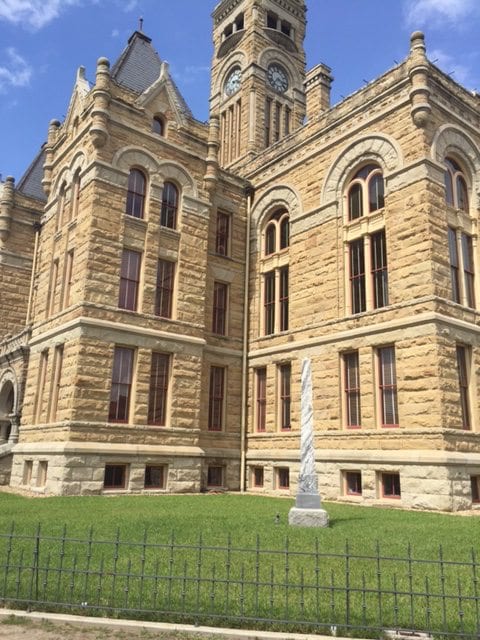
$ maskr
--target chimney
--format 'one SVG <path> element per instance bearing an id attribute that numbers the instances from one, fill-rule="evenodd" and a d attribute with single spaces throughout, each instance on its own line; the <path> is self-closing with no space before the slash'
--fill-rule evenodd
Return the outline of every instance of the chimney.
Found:
<path id="1" fill-rule="evenodd" d="M 334 79 L 331 73 L 331 69 L 323 63 L 320 63 L 307 72 L 305 81 L 306 109 L 307 120 L 311 120 L 330 108 L 330 95 L 331 85 Z"/>

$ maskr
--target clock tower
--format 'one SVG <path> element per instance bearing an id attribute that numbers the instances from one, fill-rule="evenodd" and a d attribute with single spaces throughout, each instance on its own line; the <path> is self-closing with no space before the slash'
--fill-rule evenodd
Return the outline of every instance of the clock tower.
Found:
<path id="1" fill-rule="evenodd" d="M 214 28 L 213 34 L 214 44 L 210 106 L 210 116 L 218 122 L 219 148 L 220 166 L 238 169 L 252 157 L 287 136 L 303 123 L 305 115 L 305 54 L 303 45 L 306 22 L 306 9 L 304 0 L 222 0 L 213 12 Z"/>

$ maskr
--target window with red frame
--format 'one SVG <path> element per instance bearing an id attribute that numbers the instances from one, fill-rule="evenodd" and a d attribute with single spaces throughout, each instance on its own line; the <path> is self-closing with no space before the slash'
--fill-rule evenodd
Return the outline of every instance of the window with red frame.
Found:
<path id="1" fill-rule="evenodd" d="M 362 496 L 362 479 L 361 472 L 351 472 L 349 471 L 344 473 L 345 483 L 345 494 L 351 496 Z"/>
<path id="2" fill-rule="evenodd" d="M 155 300 L 155 315 L 165 318 L 172 318 L 173 299 L 174 283 L 175 263 L 167 260 L 159 259 L 157 266 L 156 295 Z"/>
<path id="3" fill-rule="evenodd" d="M 228 285 L 220 282 L 214 282 L 213 308 L 212 327 L 212 332 L 219 335 L 226 335 L 227 319 L 228 291 Z"/>
<path id="4" fill-rule="evenodd" d="M 166 419 L 169 379 L 170 363 L 170 355 L 162 353 L 152 352 L 149 392 L 148 417 L 148 425 L 165 426 Z"/>
<path id="5" fill-rule="evenodd" d="M 126 465 L 106 465 L 104 472 L 104 489 L 123 489 L 126 487 L 127 469 Z"/>
<path id="6" fill-rule="evenodd" d="M 266 430 L 266 368 L 260 368 L 255 370 L 256 386 L 256 431 L 262 432 Z"/>
<path id="7" fill-rule="evenodd" d="M 291 429 L 291 364 L 284 364 L 279 365 L 280 381 L 279 379 L 280 387 L 280 412 L 281 430 L 287 430 Z"/>
<path id="8" fill-rule="evenodd" d="M 253 484 L 255 488 L 263 488 L 264 484 L 264 471 L 263 467 L 254 467 L 252 471 L 253 479 Z"/>
<path id="9" fill-rule="evenodd" d="M 223 427 L 224 397 L 225 381 L 225 369 L 222 367 L 212 366 L 210 370 L 209 406 L 208 427 L 209 431 L 221 431 Z"/>
<path id="10" fill-rule="evenodd" d="M 129 174 L 127 192 L 127 196 L 125 213 L 133 217 L 141 219 L 144 217 L 145 200 L 146 192 L 146 179 L 144 173 L 137 169 L 132 169 Z"/>
<path id="11" fill-rule="evenodd" d="M 165 479 L 166 475 L 165 466 L 161 465 L 146 465 L 145 469 L 144 486 L 147 489 L 165 489 Z"/>
<path id="12" fill-rule="evenodd" d="M 177 222 L 177 217 L 179 197 L 179 193 L 177 188 L 172 182 L 165 182 L 163 187 L 160 222 L 161 226 L 176 230 Z"/>
<path id="13" fill-rule="evenodd" d="M 387 427 L 393 427 L 398 426 L 399 422 L 398 412 L 397 385 L 395 358 L 395 349 L 393 346 L 378 348 L 379 376 L 379 389 L 381 409 L 381 416 L 382 426 Z"/>
<path id="14" fill-rule="evenodd" d="M 278 468 L 276 472 L 277 474 L 277 487 L 280 489 L 290 489 L 289 468 Z"/>
<path id="15" fill-rule="evenodd" d="M 119 308 L 134 311 L 138 310 L 137 309 L 140 275 L 141 254 L 139 252 L 127 249 L 124 249 L 122 255 L 120 281 L 119 300 L 118 304 Z"/>
<path id="16" fill-rule="evenodd" d="M 469 391 L 469 373 L 468 369 L 470 360 L 469 348 L 462 345 L 456 345 L 456 351 L 457 367 L 460 398 L 460 402 L 462 422 L 462 428 L 468 431 L 471 427 L 471 417 Z"/>
<path id="17" fill-rule="evenodd" d="M 393 498 L 397 499 L 401 497 L 400 474 L 398 473 L 381 473 L 382 496 L 385 498 Z"/>
<path id="18" fill-rule="evenodd" d="M 377 309 L 388 305 L 388 280 L 387 257 L 385 229 L 371 235 L 371 264 L 373 292 L 373 307 Z"/>
<path id="19" fill-rule="evenodd" d="M 112 381 L 110 398 L 109 413 L 109 422 L 127 423 L 129 418 L 129 412 L 132 382 L 134 353 L 133 349 L 122 347 L 115 347 L 113 360 Z"/>
<path id="20" fill-rule="evenodd" d="M 361 405 L 360 382 L 359 359 L 358 351 L 343 354 L 344 368 L 344 387 L 346 415 L 346 426 L 350 428 L 359 428 L 361 425 Z"/>
<path id="21" fill-rule="evenodd" d="M 275 271 L 265 273 L 264 278 L 264 331 L 265 335 L 271 335 L 275 333 Z"/>
<path id="22" fill-rule="evenodd" d="M 216 228 L 215 251 L 217 255 L 225 256 L 225 257 L 229 255 L 230 220 L 230 216 L 228 214 L 221 212 L 217 212 Z"/>

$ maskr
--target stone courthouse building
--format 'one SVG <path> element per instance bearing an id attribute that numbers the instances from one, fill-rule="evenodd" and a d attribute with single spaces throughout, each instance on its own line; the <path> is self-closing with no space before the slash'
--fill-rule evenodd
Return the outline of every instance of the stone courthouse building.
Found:
<path id="1" fill-rule="evenodd" d="M 214 489 L 245 490 L 257 494 L 295 495 L 299 465 L 300 370 L 303 358 L 311 358 L 318 473 L 322 496 L 330 500 L 444 510 L 468 509 L 480 505 L 480 314 L 478 223 L 480 200 L 480 101 L 428 60 L 422 32 L 413 33 L 406 60 L 333 107 L 330 102 L 331 70 L 323 64 L 305 70 L 306 1 L 300 0 L 222 0 L 214 10 L 210 113 L 209 123 L 196 122 L 149 37 L 137 30 L 114 65 L 100 57 L 93 87 L 79 68 L 65 122 L 51 121 L 45 146 L 19 183 L 8 177 L 0 186 L 0 477 L 13 487 L 60 495 L 124 492 L 195 492 Z"/>

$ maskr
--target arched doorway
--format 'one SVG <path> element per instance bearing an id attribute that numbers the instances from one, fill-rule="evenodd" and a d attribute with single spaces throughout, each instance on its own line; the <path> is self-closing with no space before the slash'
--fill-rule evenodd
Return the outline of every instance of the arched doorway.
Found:
<path id="1" fill-rule="evenodd" d="M 11 380 L 6 380 L 0 390 L 0 444 L 8 441 L 12 427 L 12 419 L 14 412 L 15 393 L 13 384 Z"/>

